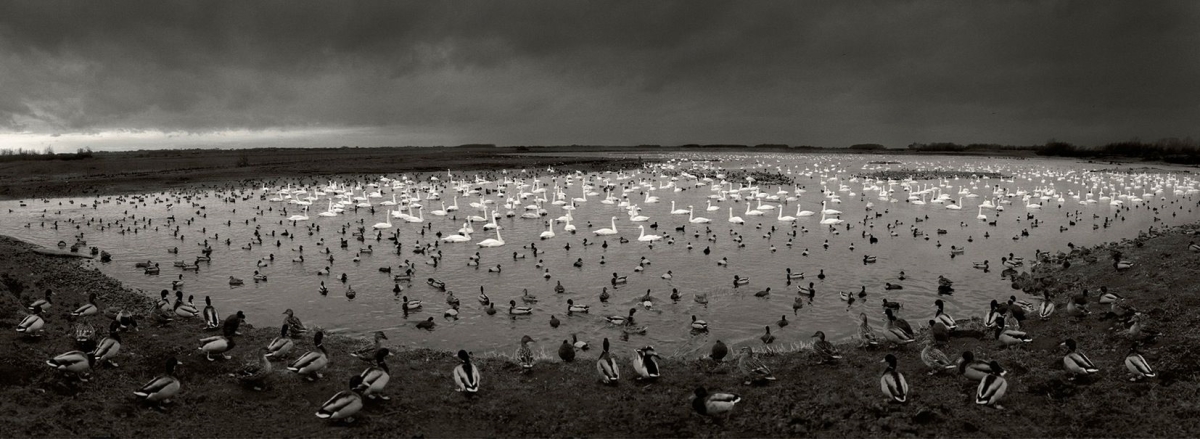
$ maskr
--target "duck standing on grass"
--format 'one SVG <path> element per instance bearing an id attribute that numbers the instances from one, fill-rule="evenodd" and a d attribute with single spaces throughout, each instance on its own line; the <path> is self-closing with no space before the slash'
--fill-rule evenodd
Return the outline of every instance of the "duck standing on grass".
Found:
<path id="1" fill-rule="evenodd" d="M 880 385 L 883 393 L 889 397 L 891 401 L 899 403 L 906 403 L 909 392 L 909 387 L 903 375 L 896 370 L 897 366 L 897 360 L 894 355 L 889 354 L 880 362 L 884 362 L 889 365 L 880 378 Z"/>
<path id="2" fill-rule="evenodd" d="M 929 373 L 931 375 L 946 370 L 952 370 L 957 367 L 943 352 L 933 346 L 931 342 L 926 343 L 920 354 L 921 359 L 924 364 L 931 369 Z"/>
<path id="3" fill-rule="evenodd" d="M 201 344 L 198 350 L 204 352 L 205 356 L 208 361 L 214 361 L 212 354 L 219 354 L 227 360 L 232 358 L 225 354 L 236 346 L 236 343 L 231 336 L 225 335 L 219 335 L 217 336 L 207 337 L 200 340 Z"/>
<path id="4" fill-rule="evenodd" d="M 376 365 L 365 370 L 360 375 L 361 383 L 358 389 L 361 394 L 370 399 L 376 399 L 389 400 L 391 398 L 380 393 L 388 383 L 390 379 L 390 370 L 385 361 L 388 356 L 392 355 L 389 349 L 385 348 L 381 348 L 375 352 L 375 359 Z"/>
<path id="5" fill-rule="evenodd" d="M 111 360 L 119 354 L 121 347 L 121 342 L 119 334 L 120 323 L 114 321 L 110 324 L 109 335 L 100 342 L 92 353 L 96 357 L 96 361 L 106 363 L 113 367 L 118 367 L 118 364 Z"/>
<path id="6" fill-rule="evenodd" d="M 747 346 L 742 348 L 742 354 L 739 358 L 738 365 L 739 370 L 745 377 L 744 385 L 763 385 L 770 381 L 776 380 L 769 368 L 759 359 L 755 357 L 751 348 Z"/>
<path id="7" fill-rule="evenodd" d="M 811 336 L 817 338 L 813 345 L 813 350 L 821 359 L 820 365 L 826 363 L 843 358 L 836 346 L 826 340 L 826 336 L 822 331 L 818 331 Z"/>
<path id="8" fill-rule="evenodd" d="M 41 312 L 41 307 L 34 307 L 31 313 L 21 320 L 17 326 L 16 331 L 19 333 L 25 334 L 31 337 L 41 337 L 45 323 L 40 314 Z"/>
<path id="9" fill-rule="evenodd" d="M 326 368 L 328 364 L 328 355 L 326 350 L 323 345 L 324 331 L 318 330 L 314 336 L 314 345 L 316 350 L 305 353 L 288 366 L 288 370 L 304 376 L 309 381 L 324 377 L 320 372 Z"/>
<path id="10" fill-rule="evenodd" d="M 724 415 L 730 413 L 736 404 L 741 401 L 741 396 L 730 393 L 708 393 L 706 388 L 702 387 L 698 387 L 694 392 L 691 402 L 692 407 L 695 412 L 701 415 L 714 417 Z"/>
<path id="11" fill-rule="evenodd" d="M 618 365 L 609 352 L 610 346 L 609 340 L 605 338 L 602 344 L 602 352 L 597 362 L 597 370 L 600 374 L 602 383 L 614 385 L 618 383 L 620 376 Z"/>
<path id="12" fill-rule="evenodd" d="M 271 343 L 266 347 L 267 351 L 266 357 L 270 359 L 279 359 L 284 357 L 293 348 L 294 344 L 288 333 L 289 329 L 289 325 L 285 324 L 281 325 L 280 336 L 273 339 Z"/>
<path id="13" fill-rule="evenodd" d="M 270 360 L 268 348 L 259 348 L 259 353 L 257 361 L 246 364 L 241 371 L 235 375 L 240 382 L 256 391 L 262 391 L 267 385 L 266 381 L 270 376 L 273 370 L 273 366 Z"/>
<path id="14" fill-rule="evenodd" d="M 521 345 L 517 352 L 517 359 L 522 368 L 523 373 L 527 373 L 531 371 L 535 363 L 535 360 L 532 352 L 528 345 L 534 341 L 529 335 L 524 335 L 521 340 Z"/>
<path id="15" fill-rule="evenodd" d="M 481 376 L 479 369 L 471 361 L 468 353 L 464 350 L 459 350 L 457 355 L 461 362 L 453 371 L 454 380 L 456 384 L 458 392 L 465 392 L 465 394 L 470 395 L 477 393 L 479 389 Z"/>
<path id="16" fill-rule="evenodd" d="M 1138 351 L 1138 343 L 1133 343 L 1125 359 L 1125 365 L 1127 369 L 1132 375 L 1130 379 L 1131 382 L 1139 381 L 1145 378 L 1155 378 L 1157 374 L 1142 355 Z"/>
<path id="17" fill-rule="evenodd" d="M 221 321 L 217 311 L 213 306 L 210 297 L 206 295 L 205 299 L 206 305 L 203 311 L 203 315 L 205 322 L 205 329 L 217 329 L 220 325 Z"/>
<path id="18" fill-rule="evenodd" d="M 176 369 L 179 363 L 176 358 L 172 357 L 167 360 L 165 374 L 157 377 L 153 379 L 138 390 L 133 394 L 145 403 L 153 403 L 159 406 L 170 403 L 170 398 L 178 393 L 181 387 L 180 381 L 175 377 Z"/>
<path id="19" fill-rule="evenodd" d="M 307 330 L 307 329 L 297 316 L 296 318 L 292 309 L 287 309 L 283 314 L 287 316 L 283 322 L 289 327 L 289 333 L 294 337 L 298 337 L 304 334 Z"/>
<path id="20" fill-rule="evenodd" d="M 362 379 L 360 375 L 354 375 L 349 382 L 349 390 L 340 391 L 324 403 L 316 413 L 316 416 L 321 419 L 329 419 L 335 421 L 343 421 L 347 423 L 353 422 L 353 415 L 357 414 L 363 407 L 363 403 L 362 398 L 358 392 L 361 387 Z"/>
<path id="21" fill-rule="evenodd" d="M 660 371 L 657 359 L 659 357 L 652 346 L 647 346 L 643 348 L 635 350 L 635 354 L 632 361 L 635 372 L 639 375 L 636 379 L 640 380 L 650 380 L 657 379 L 660 375 Z"/>

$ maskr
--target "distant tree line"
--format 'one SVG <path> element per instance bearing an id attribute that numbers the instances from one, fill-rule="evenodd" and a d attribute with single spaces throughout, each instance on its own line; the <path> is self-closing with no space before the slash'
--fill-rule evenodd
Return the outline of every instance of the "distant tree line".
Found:
<path id="1" fill-rule="evenodd" d="M 1040 146 L 1008 145 L 975 143 L 966 145 L 948 142 L 939 142 L 937 143 L 915 143 L 908 145 L 908 150 L 919 151 L 942 152 L 986 151 L 994 151 L 1003 150 L 1007 151 L 1028 150 L 1037 150 Z"/>
<path id="2" fill-rule="evenodd" d="M 76 160 L 92 158 L 94 155 L 90 147 L 77 149 L 76 153 L 55 153 L 51 147 L 47 147 L 41 152 L 31 149 L 27 149 L 21 148 L 0 150 L 0 162 L 5 162 L 29 160 Z"/>
<path id="3" fill-rule="evenodd" d="M 1188 137 L 1183 139 L 1175 138 L 1161 139 L 1154 142 L 1143 142 L 1136 139 L 1127 141 L 1110 143 L 1099 147 L 1088 147 L 1052 140 L 1043 145 L 1035 150 L 1038 155 L 1089 158 L 1120 157 L 1184 164 L 1200 164 L 1200 143 Z"/>

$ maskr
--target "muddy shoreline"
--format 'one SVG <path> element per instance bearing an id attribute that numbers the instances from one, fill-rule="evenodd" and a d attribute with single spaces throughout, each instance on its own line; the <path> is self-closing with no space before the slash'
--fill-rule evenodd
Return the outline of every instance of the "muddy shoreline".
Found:
<path id="1" fill-rule="evenodd" d="M 558 345 L 534 347 L 545 353 L 531 374 L 522 374 L 506 353 L 475 353 L 483 376 L 482 392 L 473 399 L 454 392 L 451 371 L 458 361 L 448 352 L 404 349 L 389 359 L 393 378 L 387 389 L 392 401 L 369 403 L 353 425 L 334 426 L 313 416 L 318 406 L 369 365 L 346 354 L 363 341 L 333 336 L 326 343 L 332 361 L 323 379 L 311 384 L 276 366 L 265 392 L 243 388 L 232 376 L 278 333 L 276 328 L 243 328 L 231 360 L 209 362 L 196 353 L 199 338 L 209 335 L 197 320 L 178 320 L 164 327 L 143 319 L 142 330 L 125 334 L 118 368 L 99 368 L 86 384 L 63 377 L 43 364 L 47 358 L 74 349 L 74 324 L 64 314 L 95 291 L 101 309 L 117 306 L 147 315 L 151 299 L 90 268 L 94 261 L 39 255 L 27 243 L 0 237 L 0 324 L 8 353 L 0 358 L 0 407 L 9 433 L 18 436 L 504 436 L 610 436 L 667 437 L 692 436 L 913 436 L 992 437 L 1111 436 L 1115 430 L 1134 436 L 1193 436 L 1200 428 L 1194 401 L 1200 382 L 1194 372 L 1200 369 L 1200 318 L 1194 311 L 1200 300 L 1196 277 L 1200 256 L 1185 245 L 1200 228 L 1193 225 L 1072 253 L 1070 269 L 1046 263 L 1021 279 L 1015 287 L 1050 291 L 1060 310 L 1046 321 L 1031 317 L 1024 325 L 1036 342 L 1018 348 L 1002 349 L 994 339 L 966 329 L 943 350 L 952 357 L 967 349 L 1006 367 L 1010 386 L 1003 411 L 977 406 L 971 401 L 977 382 L 957 375 L 927 375 L 916 345 L 896 349 L 843 346 L 844 360 L 821 366 L 810 350 L 761 355 L 779 380 L 762 387 L 744 386 L 734 360 L 720 363 L 689 358 L 667 358 L 662 363 L 663 377 L 653 383 L 634 382 L 629 353 L 616 352 L 625 380 L 615 388 L 599 384 L 595 368 L 598 349 L 579 353 L 576 363 L 564 364 L 554 355 Z M 1141 351 L 1159 373 L 1159 379 L 1130 384 L 1123 363 L 1130 342 L 1117 321 L 1102 317 L 1107 307 L 1094 303 L 1092 317 L 1067 317 L 1064 302 L 1082 286 L 1094 289 L 1102 285 L 1127 297 L 1163 334 Z M 171 355 L 181 359 L 183 391 L 163 413 L 136 403 L 131 392 L 160 373 L 161 364 Z M 714 423 L 692 414 L 686 398 L 696 386 L 739 393 L 744 399 L 730 418 Z M 20 336 L 12 329 L 25 314 L 22 306 L 48 288 L 58 293 L 41 340 Z M 913 391 L 906 405 L 890 404 L 879 390 L 880 360 L 887 352 L 896 355 Z M 1102 370 L 1095 379 L 1072 383 L 1063 369 L 1060 341 L 1071 336 Z M 997 276 L 995 296 L 1035 300 Z M 1113 271 L 1109 256 L 1114 250 L 1137 263 L 1130 271 Z M 903 314 L 916 325 L 924 320 L 926 304 L 911 303 Z M 312 340 L 298 340 L 291 359 L 312 348 Z M 977 316 L 957 316 L 963 329 L 979 325 Z M 97 328 L 108 324 L 102 314 L 91 318 Z M 236 311 L 218 306 L 223 316 Z"/>

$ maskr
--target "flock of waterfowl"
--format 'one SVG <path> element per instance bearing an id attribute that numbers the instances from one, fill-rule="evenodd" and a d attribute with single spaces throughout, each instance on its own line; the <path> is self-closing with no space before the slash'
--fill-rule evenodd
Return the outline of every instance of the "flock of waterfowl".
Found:
<path id="1" fill-rule="evenodd" d="M 77 250 L 86 248 L 88 232 L 128 234 L 166 232 L 181 243 L 191 239 L 199 248 L 195 257 L 174 262 L 179 271 L 150 316 L 136 316 L 123 309 L 108 309 L 109 335 L 98 342 L 83 322 L 77 336 L 83 348 L 54 357 L 47 365 L 84 377 L 99 363 L 111 364 L 121 350 L 121 333 L 136 328 L 137 320 L 204 319 L 204 329 L 222 332 L 200 339 L 199 351 L 211 361 L 237 347 L 238 326 L 246 316 L 241 310 L 222 321 L 208 295 L 201 311 L 184 292 L 184 272 L 198 273 L 224 255 L 267 248 L 270 255 L 254 260 L 253 283 L 268 282 L 272 267 L 290 258 L 292 264 L 320 263 L 307 282 L 323 296 L 330 292 L 324 278 L 341 283 L 346 298 L 355 299 L 354 277 L 340 270 L 332 248 L 342 249 L 354 267 L 376 253 L 417 254 L 425 265 L 407 260 L 377 270 L 393 284 L 392 291 L 404 316 L 423 312 L 427 301 L 407 296 L 417 280 L 443 295 L 442 318 L 455 322 L 466 311 L 455 291 L 463 282 L 420 275 L 452 262 L 497 277 L 509 276 L 513 265 L 555 284 L 554 293 L 568 298 L 562 313 L 535 310 L 538 298 L 525 287 L 498 311 L 486 288 L 494 281 L 480 281 L 477 313 L 489 315 L 504 313 L 515 319 L 545 313 L 551 329 L 564 325 L 564 318 L 590 314 L 591 306 L 552 272 L 566 263 L 578 270 L 608 263 L 604 257 L 569 257 L 572 248 L 631 246 L 671 249 L 660 258 L 697 252 L 707 258 L 720 241 L 726 250 L 765 245 L 771 255 L 783 248 L 796 261 L 809 255 L 808 246 L 829 251 L 831 238 L 868 250 L 885 235 L 940 243 L 944 229 L 927 230 L 919 224 L 940 213 L 934 209 L 909 220 L 891 211 L 897 202 L 915 206 L 940 205 L 943 211 L 963 210 L 965 200 L 979 199 L 977 223 L 986 227 L 1004 220 L 1023 224 L 1015 242 L 1046 221 L 1037 215 L 1049 209 L 1066 219 L 1059 231 L 1085 223 L 1097 230 L 1136 214 L 1157 223 L 1163 216 L 1191 215 L 1197 181 L 1177 174 L 1044 173 L 1025 177 L 1044 184 L 1027 189 L 980 178 L 943 178 L 928 182 L 884 180 L 849 176 L 832 165 L 795 170 L 759 160 L 751 168 L 774 171 L 780 181 L 767 183 L 727 180 L 726 171 L 707 161 L 669 161 L 640 172 L 602 174 L 510 173 L 468 177 L 450 172 L 413 179 L 383 177 L 302 185 L 299 180 L 273 187 L 188 191 L 97 199 L 89 208 L 111 203 L 139 206 L 165 205 L 170 216 L 154 217 L 126 209 L 118 219 L 86 215 L 42 222 L 40 228 L 71 228 Z M 954 291 L 953 282 L 942 276 L 928 292 L 933 311 L 927 325 L 932 339 L 921 351 L 921 358 L 932 371 L 951 370 L 979 382 L 976 403 L 997 407 L 1008 387 L 1003 366 L 965 351 L 953 362 L 942 351 L 959 329 L 942 299 Z M 320 378 L 329 360 L 321 330 L 309 331 L 288 308 L 280 334 L 238 378 L 252 386 L 273 372 L 272 362 L 288 358 L 297 338 L 313 331 L 313 349 L 289 362 L 287 370 L 311 380 Z M 352 354 L 373 363 L 316 413 L 322 418 L 345 419 L 363 409 L 363 398 L 380 398 L 389 378 L 384 332 L 376 332 L 373 346 Z M 1059 306 L 1047 295 L 1036 305 L 1013 296 L 991 302 L 983 325 L 1002 346 L 1021 345 L 1032 338 L 1020 328 L 1027 315 L 1050 319 Z M 882 298 L 882 328 L 873 327 L 866 311 L 855 318 L 860 346 L 910 344 L 919 334 L 900 313 L 906 308 L 899 301 Z M 602 318 L 623 340 L 646 334 L 653 323 L 635 316 L 640 308 L 661 315 L 659 300 L 649 288 L 644 295 L 632 296 L 629 310 Z M 231 205 L 249 202 L 249 217 L 239 218 L 248 234 L 235 236 L 193 224 L 207 217 L 206 197 Z M 787 267 L 779 284 L 799 283 L 793 293 L 764 286 L 752 296 L 795 295 L 790 305 L 794 314 L 812 304 L 818 289 L 801 271 Z M 1142 315 L 1115 293 L 1104 291 L 1096 300 L 1128 323 L 1129 336 L 1136 341 L 1153 336 Z M 160 376 L 134 393 L 149 403 L 164 403 L 180 390 L 173 358 Z M 909 389 L 896 357 L 889 353 L 879 386 L 890 400 L 905 403 Z M 698 388 L 691 404 L 698 413 L 713 415 L 728 412 L 741 397 Z M 727 218 L 702 218 L 694 204 L 679 207 L 673 199 L 666 215 L 651 214 L 649 207 L 686 190 L 705 191 L 703 213 L 726 211 Z M 456 389 L 467 394 L 479 392 L 481 374 L 464 345 L 453 373 Z M 737 366 L 750 384 L 776 380 L 744 340 Z M 640 381 L 660 378 L 659 355 L 649 344 L 635 350 L 630 366 Z M 605 305 L 617 290 L 630 289 L 630 274 L 600 268 L 598 301 Z M 602 383 L 620 382 L 620 368 L 605 337 L 595 366 Z M 1064 340 L 1066 369 L 1079 376 L 1099 372 L 1072 340 Z M 500 231 L 522 220 L 536 221 L 545 228 L 524 244 L 506 242 Z M 53 297 L 48 291 L 17 330 L 37 336 Z M 826 337 L 824 329 L 811 334 L 811 349 L 826 362 L 837 362 L 841 352 Z M 1134 342 L 1124 364 L 1135 380 L 1155 376 Z M 525 372 L 534 369 L 533 337 L 522 335 L 515 359 Z M 1065 303 L 1067 315 L 1086 319 L 1089 293 L 1084 289 Z M 589 345 L 574 335 L 557 349 L 562 361 L 571 361 Z M 846 221 L 835 207 L 844 198 L 856 200 L 863 210 L 861 220 Z M 678 303 L 688 294 L 699 307 L 712 300 L 708 292 L 671 289 L 669 302 Z M 760 323 L 762 345 L 776 343 L 770 327 L 788 327 L 787 315 Z M 869 294 L 865 282 L 859 291 L 836 294 L 847 306 L 864 305 Z M 996 267 L 1011 275 L 1026 264 L 1023 258 L 1008 252 Z M 461 261 L 444 260 L 452 244 L 471 244 L 476 250 Z M 711 323 L 692 314 L 683 332 L 707 334 Z M 595 209 L 609 221 L 596 225 L 574 218 L 582 209 Z M 1029 264 L 1063 263 L 1062 253 L 1037 252 Z M 904 290 L 905 271 L 877 286 L 885 292 Z M 729 354 L 729 347 L 717 339 L 707 356 L 719 362 Z M 84 320 L 101 313 L 93 301 L 71 314 Z M 153 260 L 138 263 L 141 271 L 156 276 L 165 268 Z M 649 258 L 641 255 L 629 272 L 639 274 L 653 266 Z M 730 289 L 749 285 L 750 276 L 731 272 Z M 367 218 L 341 219 L 356 212 L 371 216 L 382 210 L 384 220 L 370 225 Z M 667 270 L 656 277 L 670 284 L 690 274 Z M 1060 191 L 1052 181 L 1068 181 L 1088 191 Z M 431 316 L 416 322 L 415 328 L 433 330 L 439 323 Z M 791 177 L 802 175 L 814 185 L 812 195 Z M 863 254 L 862 266 L 880 262 L 879 254 Z M 1114 270 L 1126 270 L 1135 262 L 1113 259 Z M 247 283 L 235 273 L 227 275 L 231 288 Z M 968 235 L 966 242 L 990 238 L 987 230 Z M 949 248 L 948 257 L 963 256 L 965 244 Z M 637 237 L 626 238 L 627 223 L 637 223 Z M 970 262 L 973 268 L 990 271 L 989 260 Z M 284 251 L 298 237 L 311 244 Z M 830 276 L 853 276 L 853 271 L 830 269 Z M 729 250 L 713 266 L 729 267 Z M 495 236 L 478 240 L 475 226 Z M 327 209 L 310 218 L 309 208 L 323 205 Z M 827 271 L 820 267 L 813 278 L 823 283 Z M 1087 207 L 1108 204 L 1103 216 Z M 191 253 L 172 243 L 170 254 Z M 470 204 L 460 212 L 459 197 Z M 761 234 L 762 245 L 747 238 Z M 1001 216 L 1006 208 L 1021 211 Z"/>

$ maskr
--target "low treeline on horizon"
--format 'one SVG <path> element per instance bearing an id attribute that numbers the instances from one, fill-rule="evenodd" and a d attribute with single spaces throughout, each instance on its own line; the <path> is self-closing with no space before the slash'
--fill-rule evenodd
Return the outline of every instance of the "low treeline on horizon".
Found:
<path id="1" fill-rule="evenodd" d="M 904 148 L 891 148 L 881 144 L 870 143 L 856 144 L 845 147 L 775 144 L 693 144 L 671 145 L 644 144 L 627 146 L 605 145 L 522 145 L 468 144 L 453 146 L 393 146 L 371 147 L 347 146 L 320 148 L 280 148 L 212 149 L 186 148 L 108 152 L 82 148 L 73 153 L 59 153 L 48 147 L 41 151 L 21 148 L 0 150 L 0 162 L 7 162 L 27 160 L 83 160 L 105 155 L 114 155 L 134 153 L 155 156 L 187 152 L 200 153 L 207 152 L 265 150 L 380 149 L 416 149 L 445 147 L 479 149 L 503 148 L 520 152 L 557 149 L 586 148 L 593 151 L 597 148 L 614 150 L 629 149 L 747 149 L 781 151 L 853 152 L 860 153 L 975 153 L 1028 151 L 1040 156 L 1084 158 L 1137 158 L 1148 161 L 1159 161 L 1181 164 L 1200 164 L 1200 143 L 1189 137 L 1184 139 L 1170 138 L 1149 142 L 1137 140 L 1115 142 L 1100 146 L 1077 145 L 1052 139 L 1041 145 L 1007 145 L 982 143 L 960 144 L 951 142 L 913 143 Z"/>

